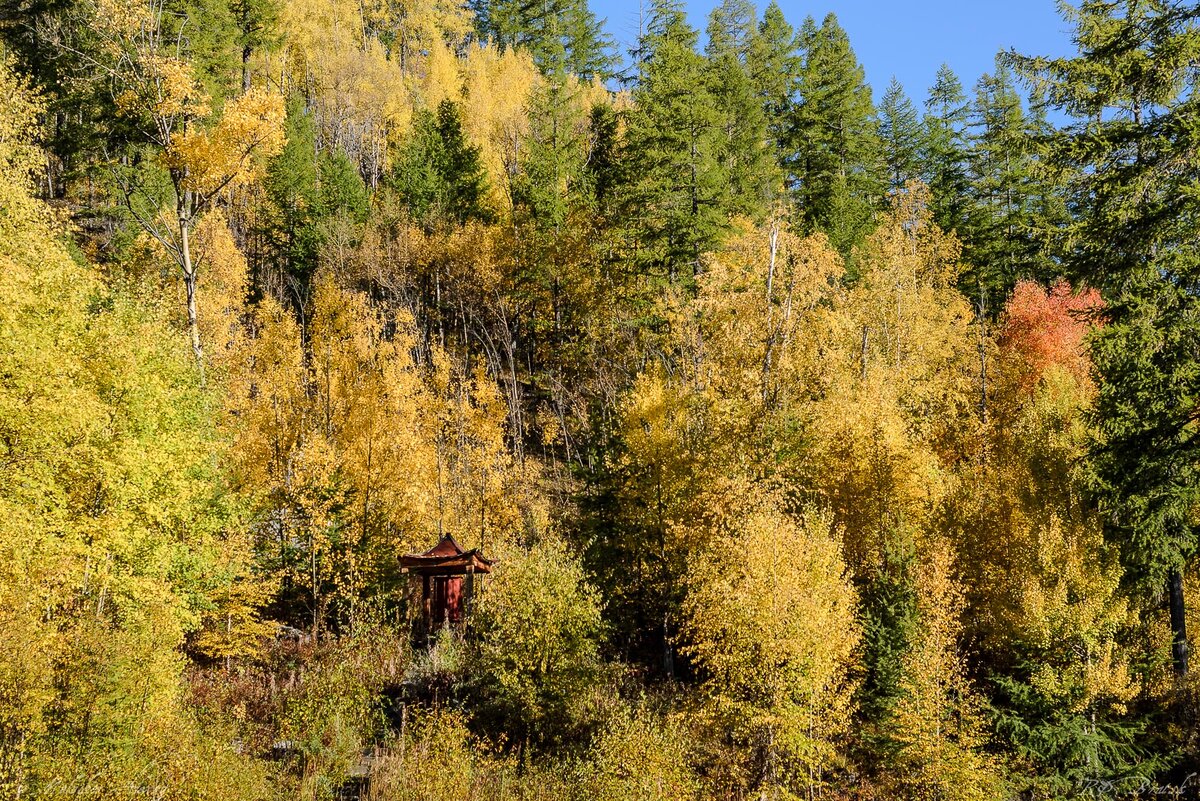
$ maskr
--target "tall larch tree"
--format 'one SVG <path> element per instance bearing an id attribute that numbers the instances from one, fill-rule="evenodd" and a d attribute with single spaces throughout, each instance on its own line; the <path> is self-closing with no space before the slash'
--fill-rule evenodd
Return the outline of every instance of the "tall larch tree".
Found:
<path id="1" fill-rule="evenodd" d="M 750 44 L 746 59 L 747 66 L 754 89 L 760 99 L 777 161 L 782 169 L 787 165 L 791 139 L 791 116 L 795 102 L 802 60 L 795 31 L 789 23 L 777 3 L 772 0 L 765 10 Z"/>
<path id="2" fill-rule="evenodd" d="M 755 218 L 763 216 L 778 184 L 776 163 L 768 141 L 767 123 L 763 106 L 756 92 L 748 61 L 754 38 L 754 10 L 747 0 L 727 0 L 712 11 L 707 31 L 708 41 L 705 51 L 714 102 L 720 116 L 721 148 L 719 159 L 721 170 L 727 177 L 727 198 L 724 203 L 728 210 Z"/>
<path id="3" fill-rule="evenodd" d="M 561 64 L 567 71 L 584 78 L 607 77 L 614 64 L 611 38 L 604 30 L 604 20 L 598 19 L 588 7 L 586 0 L 552 0 L 542 3 L 530 3 L 523 0 L 474 0 L 470 4 L 476 14 L 476 25 L 482 37 L 500 48 L 520 48 L 528 50 L 543 73 L 548 74 Z"/>
<path id="4" fill-rule="evenodd" d="M 1001 63 L 992 74 L 984 75 L 978 83 L 969 118 L 970 153 L 969 164 L 970 197 L 966 223 L 961 232 L 966 260 L 972 267 L 964 277 L 963 291 L 974 298 L 984 311 L 1001 302 L 1018 280 L 1025 278 L 1050 279 L 1052 267 L 1047 250 L 1050 222 L 1039 213 L 1038 200 L 1044 190 L 1035 152 L 1034 122 L 1027 117 L 1009 69 Z"/>

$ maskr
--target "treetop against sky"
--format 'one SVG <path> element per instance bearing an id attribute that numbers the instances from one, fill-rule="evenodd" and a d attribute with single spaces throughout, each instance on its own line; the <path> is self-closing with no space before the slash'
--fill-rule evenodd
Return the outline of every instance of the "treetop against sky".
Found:
<path id="1" fill-rule="evenodd" d="M 819 21 L 829 12 L 835 13 L 846 32 L 878 98 L 894 74 L 911 97 L 921 99 L 933 83 L 938 66 L 947 62 L 969 88 L 981 75 L 993 69 L 993 57 L 998 50 L 1014 48 L 1023 53 L 1065 55 L 1071 51 L 1068 26 L 1057 12 L 1055 0 L 923 0 L 917 3 L 886 3 L 875 0 L 827 0 L 816 4 L 802 0 L 777 0 L 788 20 L 796 27 L 809 14 Z M 607 18 L 606 27 L 625 52 L 637 38 L 640 18 L 650 13 L 647 0 L 598 0 L 589 5 L 598 17 Z M 703 33 L 708 15 L 720 0 L 685 0 L 690 23 Z M 755 2 L 759 16 L 768 2 Z"/>

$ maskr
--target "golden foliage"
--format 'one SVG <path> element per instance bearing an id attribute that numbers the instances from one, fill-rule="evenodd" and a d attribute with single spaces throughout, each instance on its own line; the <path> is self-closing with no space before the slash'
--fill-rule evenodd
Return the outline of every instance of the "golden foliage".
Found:
<path id="1" fill-rule="evenodd" d="M 928 531 L 941 502 L 955 485 L 947 466 L 955 460 L 972 427 L 973 393 L 978 393 L 978 341 L 968 304 L 952 283 L 957 271 L 958 242 L 935 228 L 926 207 L 928 191 L 916 185 L 898 200 L 892 213 L 855 256 L 860 278 L 838 294 L 821 321 L 817 336 L 828 345 L 821 352 L 820 399 L 813 410 L 812 433 L 817 437 L 815 477 L 847 532 L 847 555 L 853 567 L 878 563 L 884 533 L 904 527 Z"/>
<path id="2" fill-rule="evenodd" d="M 224 213 L 218 210 L 210 213 L 201 219 L 195 228 L 196 264 L 202 273 L 200 281 L 205 293 L 204 313 L 200 320 L 203 338 L 210 344 L 209 357 L 219 373 L 223 371 L 227 362 L 244 347 L 243 319 L 246 312 L 246 302 L 249 292 L 249 277 L 246 259 L 234 240 Z"/>
<path id="3" fill-rule="evenodd" d="M 0 198 L 0 205 L 7 207 L 16 202 L 26 188 L 30 175 L 42 160 L 42 154 L 34 143 L 39 127 L 39 118 L 44 106 L 43 101 L 27 82 L 14 71 L 12 57 L 6 54 L 0 54 L 0 172 L 11 179 L 2 183 L 6 191 Z"/>
<path id="4" fill-rule="evenodd" d="M 289 314 L 271 301 L 261 303 L 253 317 L 253 333 L 237 365 L 231 365 L 228 393 L 238 444 L 239 472 L 251 491 L 261 495 L 274 525 L 265 533 L 273 540 L 303 542 L 303 559 L 287 567 L 302 586 L 307 586 L 322 617 L 329 604 L 343 604 L 341 619 L 354 626 L 357 599 L 367 592 L 400 592 L 390 579 L 396 554 L 426 546 L 433 531 L 451 531 L 467 547 L 484 543 L 497 547 L 531 522 L 545 521 L 545 512 L 524 488 L 536 480 L 536 464 L 517 465 L 507 444 L 507 410 L 492 379 L 479 368 L 467 375 L 436 349 L 430 362 L 421 362 L 415 326 L 405 314 L 384 319 L 361 294 L 342 289 L 326 274 L 315 282 L 307 344 Z"/>
<path id="5" fill-rule="evenodd" d="M 169 145 L 174 135 L 186 127 L 190 121 L 203 118 L 211 114 L 211 100 L 198 81 L 193 64 L 165 39 L 169 35 L 163 24 L 163 10 L 150 4 L 125 0 L 96 0 L 82 7 L 90 13 L 89 27 L 98 38 L 97 48 L 104 60 L 101 65 L 111 78 L 117 112 L 142 126 L 144 133 L 161 146 Z"/>
<path id="6" fill-rule="evenodd" d="M 254 87 L 248 92 L 229 102 L 220 117 L 210 129 L 193 128 L 182 132 L 173 139 L 163 156 L 167 166 L 183 174 L 182 187 L 208 198 L 223 189 L 231 189 L 254 182 L 261 174 L 264 160 L 280 152 L 284 144 L 283 124 L 285 112 L 282 96 Z"/>
<path id="7" fill-rule="evenodd" d="M 897 748 L 889 766 L 888 780 L 894 791 L 903 797 L 924 801 L 985 801 L 1006 797 L 997 760 L 984 752 L 982 701 L 968 683 L 958 641 L 961 631 L 959 620 L 963 607 L 962 593 L 952 575 L 952 554 L 945 545 L 933 544 L 923 553 L 917 579 L 919 628 L 913 647 L 905 658 L 901 692 L 887 726 Z"/>
<path id="8" fill-rule="evenodd" d="M 600 801 L 687 801 L 699 797 L 699 782 L 690 768 L 691 733 L 684 718 L 677 715 L 656 715 L 651 710 L 621 708 L 605 725 L 585 759 L 576 792 L 578 797 Z"/>
<path id="9" fill-rule="evenodd" d="M 542 79 L 530 56 L 522 50 L 510 48 L 502 52 L 490 47 L 471 49 L 462 67 L 464 94 L 464 129 L 474 146 L 478 147 L 493 188 L 500 196 L 496 198 L 502 208 L 512 208 L 511 181 L 518 171 L 520 150 L 529 130 L 527 107 L 531 91 Z"/>
<path id="10" fill-rule="evenodd" d="M 776 498 L 755 499 L 754 487 L 742 487 L 727 525 L 696 564 L 685 603 L 687 652 L 695 661 L 718 720 L 753 753 L 762 753 L 763 764 L 755 772 L 770 787 L 812 791 L 822 786 L 822 772 L 838 762 L 838 743 L 849 721 L 853 685 L 849 677 L 857 644 L 856 595 L 850 584 L 829 516 L 811 510 L 799 521 L 781 512 Z"/>
<path id="11" fill-rule="evenodd" d="M 761 405 L 764 412 L 780 416 L 795 413 L 796 403 L 811 390 L 817 374 L 817 341 L 803 334 L 813 327 L 821 306 L 831 300 L 843 273 L 842 261 L 822 233 L 802 238 L 790 231 L 785 219 L 776 217 L 756 228 L 746 220 L 736 221 L 735 233 L 721 251 L 709 257 L 706 271 L 700 278 L 700 291 L 695 310 L 704 367 L 696 379 L 722 397 L 740 398 L 743 404 Z M 730 409 L 731 416 L 749 420 L 756 419 L 751 408 Z"/>
<path id="12" fill-rule="evenodd" d="M 236 536 L 240 519 L 215 470 L 226 444 L 214 435 L 209 398 L 196 390 L 193 370 L 176 334 L 121 294 L 105 287 L 94 268 L 74 262 L 62 245 L 63 233 L 22 185 L 20 174 L 0 170 L 0 197 L 19 199 L 0 214 L 0 427 L 4 434 L 0 452 L 0 795 L 22 797 L 39 787 L 48 798 L 128 798 L 199 793 L 211 798 L 263 798 L 266 772 L 199 728 L 180 700 L 181 645 L 207 605 L 227 586 L 211 553 L 217 544 Z M 7 67 L 0 64 L 0 85 L 6 85 Z M 19 121 L 0 130 L 28 129 Z"/>

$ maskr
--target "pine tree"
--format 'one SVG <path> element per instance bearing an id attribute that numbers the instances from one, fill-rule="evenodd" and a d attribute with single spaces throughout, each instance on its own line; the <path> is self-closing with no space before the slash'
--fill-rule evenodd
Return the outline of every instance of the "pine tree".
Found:
<path id="1" fill-rule="evenodd" d="M 1072 15 L 1079 54 L 1066 58 L 1010 57 L 1025 76 L 1047 90 L 1049 100 L 1076 119 L 1052 140 L 1051 161 L 1071 178 L 1066 190 L 1079 217 L 1068 228 L 1063 262 L 1076 278 L 1100 289 L 1106 302 L 1102 327 L 1093 335 L 1092 353 L 1100 385 L 1095 410 L 1096 440 L 1091 454 L 1098 487 L 1110 520 L 1108 535 L 1120 546 L 1128 577 L 1137 586 L 1168 595 L 1175 670 L 1182 675 L 1188 671 L 1188 643 L 1182 570 L 1197 548 L 1194 511 L 1200 498 L 1200 447 L 1195 422 L 1200 409 L 1200 295 L 1200 250 L 1197 246 L 1196 133 L 1200 128 L 1200 100 L 1192 89 L 1192 68 L 1200 53 L 1200 7 L 1195 4 L 1087 2 Z"/>
<path id="2" fill-rule="evenodd" d="M 279 10 L 278 0 L 231 0 L 230 9 L 237 25 L 241 64 L 241 85 L 243 93 L 251 89 L 251 75 L 250 62 L 253 55 L 276 44 L 278 37 Z"/>
<path id="3" fill-rule="evenodd" d="M 525 0 L 474 0 L 470 3 L 476 14 L 477 26 L 483 39 L 493 43 L 500 48 L 521 48 L 529 51 L 538 67 L 547 75 L 559 68 L 583 78 L 607 78 L 614 63 L 611 39 L 604 30 L 604 20 L 598 20 L 588 7 L 586 0 L 546 0 L 532 3 Z"/>
<path id="4" fill-rule="evenodd" d="M 281 262 L 284 273 L 307 281 L 316 269 L 322 246 L 326 240 L 330 219 L 341 216 L 356 224 L 364 222 L 368 211 L 369 199 L 367 188 L 356 167 L 342 150 L 318 153 L 313 114 L 297 96 L 289 102 L 285 125 L 286 143 L 282 151 L 269 162 L 264 182 L 265 189 L 275 208 L 265 232 Z"/>
<path id="5" fill-rule="evenodd" d="M 641 244 L 649 250 L 644 262 L 654 273 L 672 280 L 690 277 L 698 266 L 701 254 L 712 248 L 726 224 L 727 174 L 722 170 L 720 156 L 724 148 L 721 113 L 709 88 L 705 59 L 696 50 L 698 35 L 688 24 L 681 6 L 673 0 L 659 0 L 653 7 L 647 31 L 639 43 L 640 73 L 633 95 L 634 108 L 628 114 L 624 159 L 627 177 L 624 207 L 639 231 Z"/>
<path id="6" fill-rule="evenodd" d="M 410 138 L 399 154 L 391 174 L 390 182 L 415 217 L 432 227 L 450 221 L 461 223 L 471 219 L 488 221 L 492 215 L 487 203 L 487 177 L 478 148 L 470 144 L 462 127 L 461 112 L 457 104 L 448 99 L 442 101 L 435 112 L 425 109 L 418 112 Z"/>
<path id="7" fill-rule="evenodd" d="M 857 700 L 859 708 L 868 722 L 876 724 L 882 721 L 899 695 L 904 672 L 904 659 L 918 630 L 917 597 L 914 574 L 916 559 L 914 545 L 903 530 L 886 531 L 882 539 L 878 563 L 868 567 L 861 579 L 862 659 L 864 675 Z"/>
<path id="8" fill-rule="evenodd" d="M 762 103 L 768 129 L 775 151 L 775 158 L 782 169 L 787 162 L 791 144 L 791 116 L 795 102 L 800 69 L 802 61 L 795 32 L 776 2 L 772 1 L 766 9 L 756 32 L 751 40 L 746 59 L 747 67 L 754 89 Z"/>
<path id="9" fill-rule="evenodd" d="M 969 159 L 970 195 L 966 223 L 960 234 L 964 241 L 965 259 L 971 268 L 963 277 L 963 290 L 987 310 L 1008 294 L 1020 278 L 1050 280 L 1053 267 L 1044 244 L 1051 221 L 1039 214 L 1038 202 L 1049 190 L 1043 186 L 1035 157 L 1034 122 L 1026 115 L 1009 69 L 1000 63 L 993 74 L 983 76 L 978 83 L 969 121 L 971 147 Z"/>
<path id="10" fill-rule="evenodd" d="M 545 82 L 535 88 L 530 99 L 530 128 L 522 155 L 522 173 L 515 183 L 514 198 L 537 223 L 553 229 L 563 224 L 572 205 L 578 205 L 586 159 L 586 129 L 576 124 L 581 91 L 579 85 L 560 72 L 549 75 Z"/>
<path id="11" fill-rule="evenodd" d="M 924 119 L 925 139 L 922 151 L 922 167 L 923 177 L 933 194 L 934 221 L 945 231 L 954 231 L 963 227 L 968 194 L 966 125 L 969 110 L 961 83 L 948 65 L 943 64 L 939 69 L 925 104 L 926 111 Z"/>
<path id="12" fill-rule="evenodd" d="M 726 0 L 712 12 L 708 28 L 707 69 L 714 103 L 720 116 L 721 146 L 719 157 L 720 168 L 727 177 L 725 206 L 728 210 L 755 218 L 762 218 L 779 182 L 774 159 L 769 144 L 764 109 L 756 92 L 747 62 L 753 42 L 754 10 L 747 0 Z"/>
<path id="13" fill-rule="evenodd" d="M 309 275 L 315 267 L 319 242 L 316 235 L 315 220 L 317 203 L 316 131 L 312 116 L 300 97 L 289 100 L 284 129 L 286 137 L 284 148 L 269 164 L 264 185 L 279 215 L 272 221 L 266 233 L 283 262 L 282 267 L 289 274 L 299 276 Z"/>
<path id="14" fill-rule="evenodd" d="M 322 216 L 327 218 L 341 216 L 359 226 L 364 222 L 369 211 L 369 192 L 358 169 L 344 151 L 339 148 L 332 152 L 322 152 L 317 162 L 319 185 L 319 210 Z"/>
<path id="15" fill-rule="evenodd" d="M 909 181 L 918 177 L 922 133 L 917 110 L 905 93 L 900 83 L 893 77 L 881 100 L 879 107 L 879 132 L 884 150 L 884 159 L 887 165 L 889 186 L 892 191 L 901 190 Z"/>
<path id="16" fill-rule="evenodd" d="M 845 254 L 866 232 L 882 193 L 882 183 L 877 122 L 870 89 L 865 82 L 865 74 L 834 14 L 828 15 L 819 28 L 811 18 L 806 20 L 799 36 L 804 57 L 799 90 L 800 99 L 792 118 L 793 172 L 796 176 L 795 195 L 808 226 L 825 230 L 836 247 Z"/>

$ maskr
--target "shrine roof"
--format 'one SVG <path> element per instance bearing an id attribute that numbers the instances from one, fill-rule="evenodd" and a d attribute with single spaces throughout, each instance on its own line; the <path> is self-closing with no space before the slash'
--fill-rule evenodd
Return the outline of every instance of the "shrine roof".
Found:
<path id="1" fill-rule="evenodd" d="M 454 538 L 448 534 L 441 537 L 434 547 L 424 552 L 406 554 L 399 557 L 400 564 L 403 572 L 414 572 L 427 575 L 436 574 L 489 573 L 495 561 L 484 557 L 479 549 L 464 550 Z"/>

